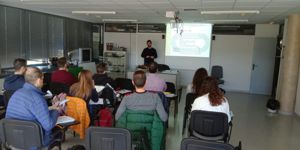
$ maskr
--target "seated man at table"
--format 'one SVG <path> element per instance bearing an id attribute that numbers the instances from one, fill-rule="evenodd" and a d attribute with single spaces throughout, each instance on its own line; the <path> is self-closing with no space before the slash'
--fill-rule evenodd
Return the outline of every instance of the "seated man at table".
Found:
<path id="1" fill-rule="evenodd" d="M 13 64 L 15 72 L 14 73 L 14 74 L 9 76 L 5 78 L 4 84 L 3 86 L 5 90 L 8 90 L 15 91 L 23 87 L 23 86 L 25 82 L 24 76 L 26 69 L 27 62 L 26 60 L 21 58 L 16 58 L 18 59 L 15 59 Z"/>
<path id="2" fill-rule="evenodd" d="M 126 110 L 126 109 L 133 110 L 143 110 L 145 111 L 156 110 L 157 113 L 162 121 L 167 121 L 168 117 L 168 114 L 166 113 L 160 98 L 156 93 L 147 92 L 144 87 L 146 82 L 146 75 L 144 71 L 139 70 L 134 73 L 133 78 L 133 83 L 135 87 L 135 92 L 129 95 L 124 97 L 117 111 L 115 117 L 117 121 L 121 116 Z"/>
<path id="3" fill-rule="evenodd" d="M 74 83 L 78 81 L 77 80 L 72 74 L 67 71 L 67 61 L 65 57 L 64 57 L 57 59 L 57 64 L 58 70 L 53 72 L 51 78 L 51 82 L 62 83 L 66 85 L 70 86 Z"/>
<path id="4" fill-rule="evenodd" d="M 43 75 L 41 71 L 37 68 L 29 67 L 25 74 L 25 80 L 26 82 L 23 87 L 15 92 L 12 96 L 8 104 L 6 112 L 6 118 L 26 120 L 32 121 L 36 121 L 40 124 L 43 129 L 44 133 L 44 138 L 43 144 L 48 145 L 52 138 L 51 132 L 55 125 L 61 108 L 57 106 L 52 106 L 48 109 L 47 103 L 44 97 L 43 98 L 44 94 L 41 90 L 43 83 Z"/>
<path id="5" fill-rule="evenodd" d="M 158 76 L 157 72 L 158 66 L 159 65 L 155 62 L 151 62 L 149 65 L 149 74 L 147 74 L 147 79 L 145 87 L 146 90 L 151 91 L 161 92 L 166 90 L 166 82 Z"/>
<path id="6" fill-rule="evenodd" d="M 108 83 L 112 85 L 113 83 L 114 85 L 113 80 L 113 79 L 108 76 L 106 72 L 107 68 L 106 64 L 105 63 L 101 63 L 97 65 L 96 69 L 97 73 L 93 75 L 93 78 L 95 85 L 101 85 L 103 86 L 107 84 Z"/>

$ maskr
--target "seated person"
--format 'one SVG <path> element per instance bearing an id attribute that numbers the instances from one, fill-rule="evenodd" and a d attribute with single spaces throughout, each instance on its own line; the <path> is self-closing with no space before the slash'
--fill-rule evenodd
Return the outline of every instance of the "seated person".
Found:
<path id="1" fill-rule="evenodd" d="M 101 85 L 103 86 L 108 83 L 110 84 L 114 84 L 113 81 L 113 79 L 109 77 L 108 76 L 106 73 L 107 68 L 105 63 L 102 63 L 98 64 L 96 68 L 97 72 L 97 73 L 93 75 L 93 78 L 95 85 Z"/>
<path id="2" fill-rule="evenodd" d="M 58 70 L 53 72 L 51 78 L 51 82 L 54 82 L 66 84 L 66 85 L 70 86 L 76 82 L 77 82 L 77 80 L 72 74 L 67 71 L 67 61 L 65 57 L 64 57 L 57 59 L 57 64 Z"/>
<path id="3" fill-rule="evenodd" d="M 158 92 L 165 91 L 167 87 L 166 84 L 167 83 L 156 74 L 158 68 L 158 64 L 155 62 L 151 62 L 149 65 L 149 74 L 147 74 L 147 79 L 145 87 L 146 90 L 151 91 L 156 91 Z"/>
<path id="4" fill-rule="evenodd" d="M 208 74 L 206 69 L 204 68 L 200 68 L 195 72 L 192 83 L 187 86 L 187 90 L 186 93 L 196 93 L 194 92 L 198 90 L 200 86 L 202 81 L 207 77 L 208 77 Z"/>
<path id="5" fill-rule="evenodd" d="M 98 102 L 98 94 L 94 86 L 94 83 L 92 79 L 92 72 L 88 70 L 82 70 L 79 74 L 78 76 L 79 80 L 78 82 L 73 84 L 70 88 L 69 94 L 71 95 L 69 96 L 77 97 L 82 99 L 85 100 L 88 109 L 89 104 L 89 101 L 91 100 L 94 102 Z M 89 111 L 91 111 L 91 110 L 90 108 Z M 90 116 L 91 114 L 91 112 L 90 112 Z"/>
<path id="6" fill-rule="evenodd" d="M 49 111 L 47 103 L 44 97 L 43 98 L 44 94 L 41 90 L 43 83 L 43 75 L 41 71 L 37 68 L 28 67 L 25 76 L 25 80 L 26 82 L 23 87 L 15 92 L 12 96 L 8 104 L 6 114 L 6 118 L 26 120 L 33 121 L 37 121 L 41 126 L 44 132 L 44 139 L 43 143 L 45 146 L 48 145 L 52 138 L 53 138 L 51 134 L 54 127 L 55 127 L 57 119 L 59 115 L 60 108 L 57 106 L 51 106 Z"/>
<path id="7" fill-rule="evenodd" d="M 133 83 L 135 87 L 135 92 L 129 95 L 124 97 L 116 113 L 115 118 L 117 121 L 121 116 L 126 110 L 126 109 L 133 110 L 143 110 L 145 111 L 156 110 L 159 116 L 162 121 L 167 121 L 168 117 L 168 114 L 166 113 L 160 98 L 156 93 L 147 92 L 144 87 L 146 82 L 146 75 L 144 71 L 139 70 L 134 73 L 133 78 Z"/>
<path id="8" fill-rule="evenodd" d="M 224 97 L 223 93 L 218 87 L 217 80 L 211 77 L 206 77 L 202 82 L 198 90 L 194 92 L 196 92 L 196 93 L 199 97 L 195 99 L 194 104 L 193 102 L 191 111 L 195 110 L 199 110 L 217 112 L 221 112 L 227 114 L 229 123 L 231 121 L 231 117 L 228 100 Z"/>
<path id="9" fill-rule="evenodd" d="M 16 58 L 18 59 L 15 59 L 13 64 L 14 66 L 15 71 L 14 74 L 9 76 L 5 78 L 4 85 L 3 85 L 5 90 L 10 90 L 15 91 L 23 87 L 23 86 L 25 82 L 24 75 L 26 71 L 26 67 L 27 63 L 26 60 L 21 58 Z"/>

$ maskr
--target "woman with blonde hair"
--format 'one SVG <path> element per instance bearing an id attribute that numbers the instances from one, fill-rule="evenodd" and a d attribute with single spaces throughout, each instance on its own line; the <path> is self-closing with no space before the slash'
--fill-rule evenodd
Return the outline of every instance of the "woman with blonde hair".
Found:
<path id="1" fill-rule="evenodd" d="M 78 78 L 78 82 L 73 84 L 70 88 L 70 92 L 69 92 L 71 96 L 77 97 L 82 99 L 86 101 L 87 105 L 88 104 L 90 100 L 97 102 L 98 100 L 98 94 L 94 86 L 94 82 L 92 78 L 92 72 L 88 70 L 83 70 L 79 73 Z"/>

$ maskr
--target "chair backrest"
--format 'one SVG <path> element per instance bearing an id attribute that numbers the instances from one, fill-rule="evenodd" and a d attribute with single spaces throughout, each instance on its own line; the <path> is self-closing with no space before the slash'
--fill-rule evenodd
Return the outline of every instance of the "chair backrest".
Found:
<path id="1" fill-rule="evenodd" d="M 116 87 L 116 88 L 130 90 L 132 91 L 136 89 L 135 88 L 133 84 L 132 85 L 132 81 L 131 79 L 123 78 L 117 78 L 115 79 Z"/>
<path id="2" fill-rule="evenodd" d="M 148 132 L 149 138 L 151 145 L 152 150 L 160 150 L 163 145 L 164 147 L 165 133 L 165 126 L 163 122 L 159 117 L 156 111 L 151 111 L 133 110 L 129 110 L 127 109 L 116 122 L 116 127 L 125 128 L 130 130 L 132 135 L 133 142 L 141 141 L 140 140 L 141 130 L 143 130 L 145 126 Z"/>
<path id="3" fill-rule="evenodd" d="M 52 73 L 45 73 L 43 74 L 44 76 L 43 81 L 44 83 L 42 89 L 43 92 L 47 92 L 45 91 L 50 90 L 51 77 Z"/>
<path id="4" fill-rule="evenodd" d="M 224 140 L 227 138 L 228 134 L 229 126 L 228 121 L 228 117 L 225 113 L 217 112 L 195 110 L 191 112 L 190 127 L 190 131 L 191 135 L 201 139 L 217 141 L 218 140 Z"/>
<path id="5" fill-rule="evenodd" d="M 12 90 L 5 90 L 3 94 L 3 98 L 5 109 L 7 107 L 9 100 L 14 93 L 16 91 Z"/>
<path id="6" fill-rule="evenodd" d="M 70 87 L 68 85 L 61 83 L 55 82 L 51 82 L 50 87 L 50 92 L 51 90 L 52 94 L 57 95 L 61 93 L 65 93 L 68 94 L 69 92 Z"/>
<path id="7" fill-rule="evenodd" d="M 98 93 L 99 97 L 100 98 L 107 99 L 109 100 L 111 105 L 113 105 L 115 101 L 116 97 L 116 95 L 113 90 L 114 89 L 112 89 L 109 87 L 104 87 L 104 89 L 102 91 Z M 104 101 L 104 104 L 106 104 L 106 101 Z"/>
<path id="8" fill-rule="evenodd" d="M 197 94 L 195 93 L 187 93 L 186 98 L 186 100 L 185 109 L 189 111 L 190 113 L 191 107 L 191 106 L 196 98 L 197 98 Z"/>
<path id="9" fill-rule="evenodd" d="M 0 123 L 1 138 L 2 142 L 19 149 L 29 149 L 34 147 L 38 148 L 42 148 L 42 140 L 43 142 L 42 130 L 39 124 L 35 122 L 31 121 L 18 120 L 12 119 L 2 119 Z"/>
<path id="10" fill-rule="evenodd" d="M 215 65 L 217 66 L 212 66 L 211 72 L 211 76 L 217 79 L 219 79 L 223 78 L 223 67 L 221 66 Z"/>
<path id="11" fill-rule="evenodd" d="M 158 64 L 158 71 L 161 71 L 170 70 L 170 67 L 168 65 L 164 64 Z"/>
<path id="12" fill-rule="evenodd" d="M 224 143 L 208 141 L 198 140 L 200 139 L 188 138 L 184 138 L 181 143 L 181 147 L 180 150 L 234 150 L 234 147 L 232 145 Z"/>
<path id="13" fill-rule="evenodd" d="M 168 88 L 164 91 L 172 93 L 176 93 L 176 88 L 174 83 L 170 82 L 166 82 L 167 87 Z"/>
<path id="14" fill-rule="evenodd" d="M 131 135 L 129 131 L 129 130 L 121 128 L 115 128 L 95 127 L 90 127 L 89 129 L 88 127 L 88 132 L 86 136 L 86 144 L 87 150 L 131 150 Z"/>

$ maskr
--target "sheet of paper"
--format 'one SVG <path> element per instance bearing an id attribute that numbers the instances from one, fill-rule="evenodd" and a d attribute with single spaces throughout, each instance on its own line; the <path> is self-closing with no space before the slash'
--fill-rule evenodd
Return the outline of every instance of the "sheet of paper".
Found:
<path id="1" fill-rule="evenodd" d="M 59 105 L 62 106 L 64 106 L 66 102 L 70 101 L 66 99 L 65 100 L 59 101 Z"/>
<path id="2" fill-rule="evenodd" d="M 98 101 L 99 102 L 95 102 L 91 100 L 89 102 L 90 105 L 103 105 L 104 103 L 102 98 L 99 98 Z"/>
<path id="3" fill-rule="evenodd" d="M 60 124 L 73 122 L 76 120 L 74 118 L 67 116 L 59 116 L 57 120 L 56 124 Z"/>
<path id="4" fill-rule="evenodd" d="M 98 93 L 102 91 L 105 87 L 106 86 L 95 86 L 95 88 Z"/>
<path id="5" fill-rule="evenodd" d="M 129 90 L 123 89 L 124 90 L 119 90 L 118 93 L 120 94 L 124 94 L 132 92 L 133 91 Z"/>
<path id="6" fill-rule="evenodd" d="M 164 95 L 169 98 L 175 97 L 176 95 L 169 92 L 164 92 Z"/>

